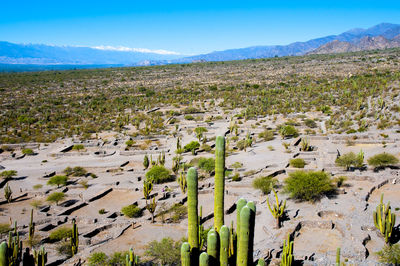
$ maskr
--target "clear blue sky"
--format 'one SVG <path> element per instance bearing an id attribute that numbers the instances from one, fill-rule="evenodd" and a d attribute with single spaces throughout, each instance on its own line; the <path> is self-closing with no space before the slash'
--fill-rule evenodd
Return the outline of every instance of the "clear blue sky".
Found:
<path id="1" fill-rule="evenodd" d="M 175 51 L 184 54 L 195 54 L 221 50 L 259 45 L 287 44 L 296 41 L 303 41 L 318 37 L 339 33 L 357 27 L 366 28 L 382 22 L 396 23 L 400 25 L 400 1 L 369 0 L 359 1 L 278 1 L 255 1 L 249 0 L 239 1 L 209 0 L 199 1 L 120 1 L 54 0 L 50 1 L 2 0 L 0 20 L 0 40 L 18 43 L 38 43 L 60 45 L 99 46 L 123 46 L 135 48 L 161 49 Z"/>

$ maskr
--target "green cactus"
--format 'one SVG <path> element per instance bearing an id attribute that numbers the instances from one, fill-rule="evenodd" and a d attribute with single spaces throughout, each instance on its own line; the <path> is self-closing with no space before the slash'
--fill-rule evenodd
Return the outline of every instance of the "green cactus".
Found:
<path id="1" fill-rule="evenodd" d="M 246 266 L 250 263 L 248 256 L 249 251 L 250 233 L 250 225 L 251 213 L 251 209 L 246 205 L 241 209 L 240 214 L 240 230 L 238 234 L 237 249 L 237 265 L 240 266 Z"/>
<path id="2" fill-rule="evenodd" d="M 157 206 L 157 201 L 155 201 L 155 197 L 154 196 L 152 202 L 150 199 L 150 203 L 147 203 L 147 199 L 146 202 L 146 209 L 151 213 L 152 217 L 152 223 L 154 223 L 154 218 L 155 218 L 154 214 Z"/>
<path id="3" fill-rule="evenodd" d="M 253 255 L 254 237 L 255 219 L 256 211 L 256 207 L 254 202 L 252 201 L 248 201 L 246 205 L 251 210 L 250 214 L 249 233 L 248 253 L 248 262 L 251 263 L 253 262 Z"/>
<path id="4" fill-rule="evenodd" d="M 204 226 L 201 224 L 202 216 L 202 206 L 200 206 L 199 214 L 198 219 L 198 235 L 199 245 L 198 247 L 200 251 L 203 248 L 205 240 L 203 237 L 204 230 Z"/>
<path id="5" fill-rule="evenodd" d="M 281 257 L 281 266 L 291 266 L 293 262 L 293 241 L 290 241 L 290 235 L 288 235 L 287 240 L 284 240 L 283 247 L 283 249 Z"/>
<path id="6" fill-rule="evenodd" d="M 381 233 L 384 237 L 386 243 L 389 243 L 392 233 L 393 228 L 395 224 L 396 219 L 396 215 L 395 214 L 391 212 L 391 210 L 390 201 L 385 207 L 385 204 L 383 204 L 383 198 L 384 194 L 382 192 L 380 203 L 376 208 L 376 211 L 373 212 L 373 217 L 375 226 Z"/>
<path id="7" fill-rule="evenodd" d="M 301 150 L 304 151 L 309 151 L 310 149 L 311 148 L 309 144 L 309 140 L 306 138 L 302 138 L 301 143 Z"/>
<path id="8" fill-rule="evenodd" d="M 28 237 L 31 248 L 32 247 L 33 239 L 35 231 L 35 223 L 33 221 L 33 209 L 31 209 L 31 214 L 29 226 L 29 237 Z"/>
<path id="9" fill-rule="evenodd" d="M 340 246 L 338 249 L 337 247 L 336 258 L 336 266 L 340 266 L 340 261 L 341 251 Z"/>
<path id="10" fill-rule="evenodd" d="M 130 248 L 128 254 L 126 256 L 126 266 L 135 266 L 139 265 L 139 256 L 135 255 L 133 250 L 134 249 Z"/>
<path id="11" fill-rule="evenodd" d="M 79 239 L 79 235 L 78 230 L 75 219 L 72 219 L 72 235 L 70 239 L 71 240 L 71 244 L 72 256 L 73 256 L 78 253 Z"/>
<path id="12" fill-rule="evenodd" d="M 40 246 L 42 247 L 39 250 L 39 251 L 34 250 L 33 253 L 34 253 L 35 265 L 40 266 L 45 266 L 47 262 L 47 252 L 45 250 L 44 246 Z"/>
<path id="13" fill-rule="evenodd" d="M 194 248 L 199 249 L 199 244 L 198 213 L 198 178 L 197 169 L 193 167 L 188 169 L 187 176 L 187 180 L 188 214 L 188 241 L 192 249 Z"/>
<path id="14" fill-rule="evenodd" d="M 257 263 L 257 266 L 265 266 L 266 264 L 264 259 L 260 258 Z"/>
<path id="15" fill-rule="evenodd" d="M 148 199 L 150 195 L 153 188 L 153 184 L 151 179 L 149 180 L 144 180 L 143 185 L 143 193 L 146 200 Z"/>
<path id="16" fill-rule="evenodd" d="M 8 246 L 6 241 L 3 241 L 0 245 L 0 266 L 6 266 L 10 265 L 8 264 L 9 260 L 8 255 Z"/>
<path id="17" fill-rule="evenodd" d="M 178 177 L 178 182 L 181 190 L 183 194 L 186 194 L 187 188 L 187 183 L 186 179 L 181 171 L 179 178 Z"/>
<path id="18" fill-rule="evenodd" d="M 212 265 L 217 265 L 219 257 L 218 254 L 219 249 L 218 248 L 218 233 L 213 229 L 212 229 L 208 232 L 207 239 L 207 251 L 209 258 L 209 263 Z"/>
<path id="19" fill-rule="evenodd" d="M 276 220 L 276 228 L 280 228 L 280 222 L 281 218 L 284 214 L 286 206 L 286 199 L 283 204 L 279 201 L 278 196 L 276 192 L 272 186 L 272 190 L 275 196 L 276 204 L 274 204 L 272 208 L 269 202 L 269 198 L 267 196 L 267 204 L 270 211 L 273 216 Z"/>
<path id="20" fill-rule="evenodd" d="M 245 205 L 246 207 L 247 201 L 247 200 L 243 198 L 240 198 L 236 203 L 237 219 L 237 223 L 236 232 L 238 236 L 240 233 L 240 214 L 241 210 Z"/>
<path id="21" fill-rule="evenodd" d="M 17 223 L 15 220 L 14 224 L 14 228 L 13 232 L 9 231 L 8 248 L 8 265 L 12 266 L 17 265 L 21 262 L 22 254 L 22 242 L 19 237 L 19 233 L 17 230 Z"/>
<path id="22" fill-rule="evenodd" d="M 202 266 L 208 266 L 209 264 L 209 257 L 207 253 L 206 252 L 202 252 L 200 255 L 199 260 L 199 265 Z"/>
<path id="23" fill-rule="evenodd" d="M 143 165 L 146 170 L 148 168 L 150 164 L 149 159 L 147 153 L 144 157 Z"/>
<path id="24" fill-rule="evenodd" d="M 215 157 L 215 177 L 214 200 L 214 228 L 218 233 L 220 228 L 224 223 L 224 182 L 225 176 L 224 178 L 225 172 L 225 140 L 224 136 L 217 136 L 216 140 Z"/>
<path id="25" fill-rule="evenodd" d="M 233 228 L 233 221 L 231 221 L 231 227 L 229 231 L 229 258 L 233 258 L 235 254 L 236 247 L 235 246 L 236 235 Z"/>
<path id="26" fill-rule="evenodd" d="M 190 266 L 191 264 L 191 256 L 190 252 L 191 248 L 189 243 L 185 242 L 181 245 L 181 265 L 184 266 Z"/>
<path id="27" fill-rule="evenodd" d="M 222 266 L 226 266 L 228 265 L 229 253 L 229 243 L 230 231 L 228 226 L 224 225 L 222 226 L 221 226 L 219 234 L 220 238 L 220 258 L 219 256 L 220 264 Z"/>
<path id="28" fill-rule="evenodd" d="M 10 203 L 12 200 L 12 191 L 8 184 L 9 183 L 7 183 L 4 189 L 4 196 L 8 203 Z"/>

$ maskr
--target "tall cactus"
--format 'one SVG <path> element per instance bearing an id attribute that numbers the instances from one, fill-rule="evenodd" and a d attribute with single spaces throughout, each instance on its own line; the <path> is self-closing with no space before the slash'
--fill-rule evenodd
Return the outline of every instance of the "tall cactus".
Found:
<path id="1" fill-rule="evenodd" d="M 127 255 L 126 256 L 126 260 L 125 258 L 126 264 L 125 262 L 126 266 L 135 266 L 139 265 L 139 256 L 134 254 L 134 252 L 132 248 L 130 248 Z"/>
<path id="2" fill-rule="evenodd" d="M 191 254 L 190 252 L 191 248 L 189 243 L 185 242 L 181 245 L 181 265 L 184 266 L 190 266 L 191 264 Z"/>
<path id="3" fill-rule="evenodd" d="M 245 206 L 241 209 L 240 214 L 240 230 L 238 234 L 238 241 L 237 246 L 238 244 L 237 253 L 237 265 L 240 266 L 247 266 L 249 263 L 248 253 L 249 249 L 250 225 L 251 213 L 251 209 L 247 206 Z"/>
<path id="4" fill-rule="evenodd" d="M 199 249 L 198 218 L 198 178 L 197 169 L 193 167 L 190 167 L 187 173 L 187 184 L 188 206 L 188 241 L 192 249 L 194 248 Z"/>
<path id="5" fill-rule="evenodd" d="M 269 198 L 267 196 L 267 204 L 270 211 L 273 216 L 276 220 L 276 228 L 280 228 L 280 222 L 281 218 L 284 214 L 286 206 L 286 199 L 283 204 L 279 201 L 278 196 L 273 187 L 272 190 L 275 196 L 276 204 L 274 204 L 272 208 L 269 202 Z"/>
<path id="6" fill-rule="evenodd" d="M 73 256 L 78 252 L 79 240 L 79 235 L 78 230 L 75 219 L 73 219 L 72 222 L 72 229 L 71 244 L 72 256 Z"/>
<path id="7" fill-rule="evenodd" d="M 386 206 L 383 202 L 383 198 L 384 194 L 382 193 L 380 201 L 380 204 L 376 207 L 376 211 L 373 212 L 373 216 L 375 227 L 380 230 L 380 231 L 384 237 L 386 243 L 389 243 L 392 233 L 393 228 L 395 224 L 396 219 L 396 215 L 395 214 L 391 212 L 391 210 L 390 201 Z"/>
<path id="8" fill-rule="evenodd" d="M 283 247 L 283 249 L 281 257 L 281 266 L 291 266 L 293 262 L 293 241 L 290 241 L 290 235 L 288 235 L 287 240 L 284 240 Z"/>
<path id="9" fill-rule="evenodd" d="M 0 244 L 0 266 L 8 266 L 8 248 L 7 243 L 8 242 L 4 241 Z"/>
<path id="10" fill-rule="evenodd" d="M 337 248 L 336 257 L 336 266 L 340 266 L 340 260 L 341 252 L 341 248 L 339 247 Z"/>
<path id="11" fill-rule="evenodd" d="M 29 239 L 28 237 L 30 245 L 32 248 L 33 239 L 35 231 L 35 223 L 33 221 L 33 209 L 31 209 L 31 213 L 29 227 Z"/>
<path id="12" fill-rule="evenodd" d="M 224 136 L 216 136 L 215 160 L 215 177 L 214 200 L 214 228 L 218 233 L 220 228 L 224 223 L 224 194 L 225 172 L 225 140 Z"/>
<path id="13" fill-rule="evenodd" d="M 209 257 L 207 253 L 206 252 L 202 252 L 200 255 L 199 260 L 199 265 L 202 266 L 208 266 L 209 264 Z"/>
<path id="14" fill-rule="evenodd" d="M 153 183 L 151 179 L 149 180 L 144 180 L 143 185 L 143 193 L 146 200 L 148 199 L 150 195 L 153 188 Z"/>
<path id="15" fill-rule="evenodd" d="M 237 226 L 236 231 L 238 236 L 240 233 L 240 213 L 243 207 L 246 206 L 247 202 L 247 200 L 243 198 L 240 198 L 236 203 L 237 219 Z"/>
<path id="16" fill-rule="evenodd" d="M 207 251 L 209 258 L 209 263 L 212 265 L 218 265 L 219 258 L 218 253 L 219 253 L 218 244 L 218 232 L 217 232 L 213 229 L 212 229 L 208 232 L 207 239 Z"/>
<path id="17" fill-rule="evenodd" d="M 254 202 L 252 201 L 248 201 L 246 205 L 251 210 L 250 213 L 249 233 L 248 254 L 248 262 L 251 263 L 253 262 L 253 257 L 254 239 L 255 219 L 256 211 L 256 207 Z"/>
<path id="18" fill-rule="evenodd" d="M 229 227 L 228 227 L 225 225 L 222 226 L 221 226 L 219 234 L 220 236 L 220 255 L 219 257 L 221 266 L 226 266 L 228 265 L 229 253 L 229 242 L 230 232 Z"/>

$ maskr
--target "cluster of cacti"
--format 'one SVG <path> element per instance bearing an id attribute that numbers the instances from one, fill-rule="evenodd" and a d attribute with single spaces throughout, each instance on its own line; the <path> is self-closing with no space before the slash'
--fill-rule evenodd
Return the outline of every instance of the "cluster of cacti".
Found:
<path id="1" fill-rule="evenodd" d="M 375 226 L 381 233 L 384 237 L 386 243 L 389 243 L 392 233 L 393 228 L 395 224 L 396 219 L 396 215 L 391 211 L 390 201 L 385 207 L 385 204 L 383 204 L 383 198 L 384 194 L 381 195 L 380 204 L 376 207 L 376 211 L 373 212 L 373 217 Z"/>
<path id="2" fill-rule="evenodd" d="M 147 200 L 148 199 L 153 188 L 153 185 L 152 180 L 144 180 L 143 185 L 143 190 L 144 198 Z"/>
<path id="3" fill-rule="evenodd" d="M 165 153 L 163 150 L 163 152 L 159 154 L 157 161 L 157 164 L 160 165 L 164 165 L 165 163 Z"/>
<path id="4" fill-rule="evenodd" d="M 293 262 L 293 241 L 290 241 L 290 235 L 288 235 L 287 240 L 284 240 L 283 247 L 283 249 L 281 257 L 281 266 L 291 266 Z"/>
<path id="5" fill-rule="evenodd" d="M 7 183 L 4 189 L 4 194 L 5 198 L 9 204 L 12 200 L 12 191 L 8 184 L 9 183 Z"/>
<path id="6" fill-rule="evenodd" d="M 361 149 L 360 151 L 357 155 L 356 162 L 356 167 L 363 167 L 364 163 L 364 157 L 365 159 L 364 155 L 365 156 L 363 151 Z"/>
<path id="7" fill-rule="evenodd" d="M 132 248 L 131 249 L 130 247 L 129 252 L 126 256 L 126 266 L 135 266 L 139 265 L 139 256 L 134 254 L 134 252 Z"/>
<path id="8" fill-rule="evenodd" d="M 45 266 L 47 262 L 47 252 L 46 252 L 44 247 L 42 246 L 39 250 L 39 251 L 34 250 L 34 255 L 35 265 L 40 266 Z"/>
<path id="9" fill-rule="evenodd" d="M 147 153 L 144 157 L 143 164 L 144 168 L 147 169 L 148 168 L 150 164 L 149 159 Z"/>
<path id="10" fill-rule="evenodd" d="M 286 205 L 286 200 L 285 200 L 282 205 L 282 201 L 279 201 L 278 196 L 276 192 L 272 186 L 272 190 L 275 196 L 276 204 L 275 204 L 271 207 L 270 202 L 269 204 L 269 199 L 267 196 L 267 204 L 270 211 L 273 216 L 276 220 L 276 227 L 279 228 L 280 228 L 281 217 L 283 217 L 285 211 Z"/>
<path id="11" fill-rule="evenodd" d="M 185 177 L 181 171 L 179 178 L 178 177 L 178 182 L 181 190 L 183 194 L 186 194 L 187 188 L 187 182 Z"/>
<path id="12" fill-rule="evenodd" d="M 14 230 L 9 232 L 8 245 L 6 241 L 2 242 L 0 246 L 0 266 L 10 266 L 19 265 L 21 261 L 22 255 L 22 242 L 19 237 L 19 232 L 17 232 L 17 222 L 14 222 Z"/>
<path id="13" fill-rule="evenodd" d="M 79 237 L 78 230 L 75 219 L 73 219 L 72 222 L 72 229 L 71 244 L 72 256 L 74 256 L 78 251 L 79 241 Z"/>
<path id="14" fill-rule="evenodd" d="M 304 151 L 308 151 L 311 149 L 311 145 L 310 147 L 309 142 L 307 138 L 302 138 L 301 143 L 301 150 Z"/>
<path id="15" fill-rule="evenodd" d="M 215 155 L 215 176 L 214 199 L 214 228 L 218 233 L 220 228 L 224 223 L 224 197 L 225 175 L 225 138 L 222 136 L 216 136 Z"/>

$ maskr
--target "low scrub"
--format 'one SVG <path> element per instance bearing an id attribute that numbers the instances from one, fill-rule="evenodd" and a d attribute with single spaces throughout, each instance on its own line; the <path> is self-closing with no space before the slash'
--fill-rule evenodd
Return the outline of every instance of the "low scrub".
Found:
<path id="1" fill-rule="evenodd" d="M 154 165 L 146 174 L 146 179 L 148 180 L 152 180 L 153 183 L 157 184 L 173 181 L 173 177 L 172 177 L 170 172 L 168 169 L 161 165 Z"/>
<path id="2" fill-rule="evenodd" d="M 289 177 L 285 179 L 285 189 L 284 187 L 285 192 L 289 193 L 291 198 L 300 200 L 301 201 L 309 201 L 313 202 L 319 199 L 324 195 L 334 192 L 334 187 L 330 178 L 327 173 L 320 171 L 312 172 L 300 171 L 296 171 L 289 174 Z"/>
<path id="3" fill-rule="evenodd" d="M 70 237 L 72 236 L 72 228 L 65 227 L 61 227 L 57 229 L 56 229 L 50 233 L 49 238 L 52 242 L 56 242 Z"/>
<path id="4" fill-rule="evenodd" d="M 384 167 L 397 164 L 399 161 L 394 155 L 387 153 L 382 153 L 373 156 L 368 159 L 368 164 L 374 167 Z"/>
<path id="5" fill-rule="evenodd" d="M 136 218 L 141 216 L 142 214 L 142 209 L 140 208 L 136 205 L 129 205 L 122 208 L 121 211 L 124 215 L 130 218 Z"/>
<path id="6" fill-rule="evenodd" d="M 266 176 L 264 177 L 258 177 L 255 179 L 254 179 L 252 184 L 255 189 L 260 189 L 263 193 L 264 194 L 269 194 L 271 190 L 271 187 L 275 185 L 277 182 L 277 180 L 272 177 Z"/>
<path id="7" fill-rule="evenodd" d="M 289 163 L 291 167 L 298 168 L 304 168 L 304 167 L 306 164 L 304 160 L 305 159 L 299 158 L 294 158 L 296 159 L 291 159 Z"/>

